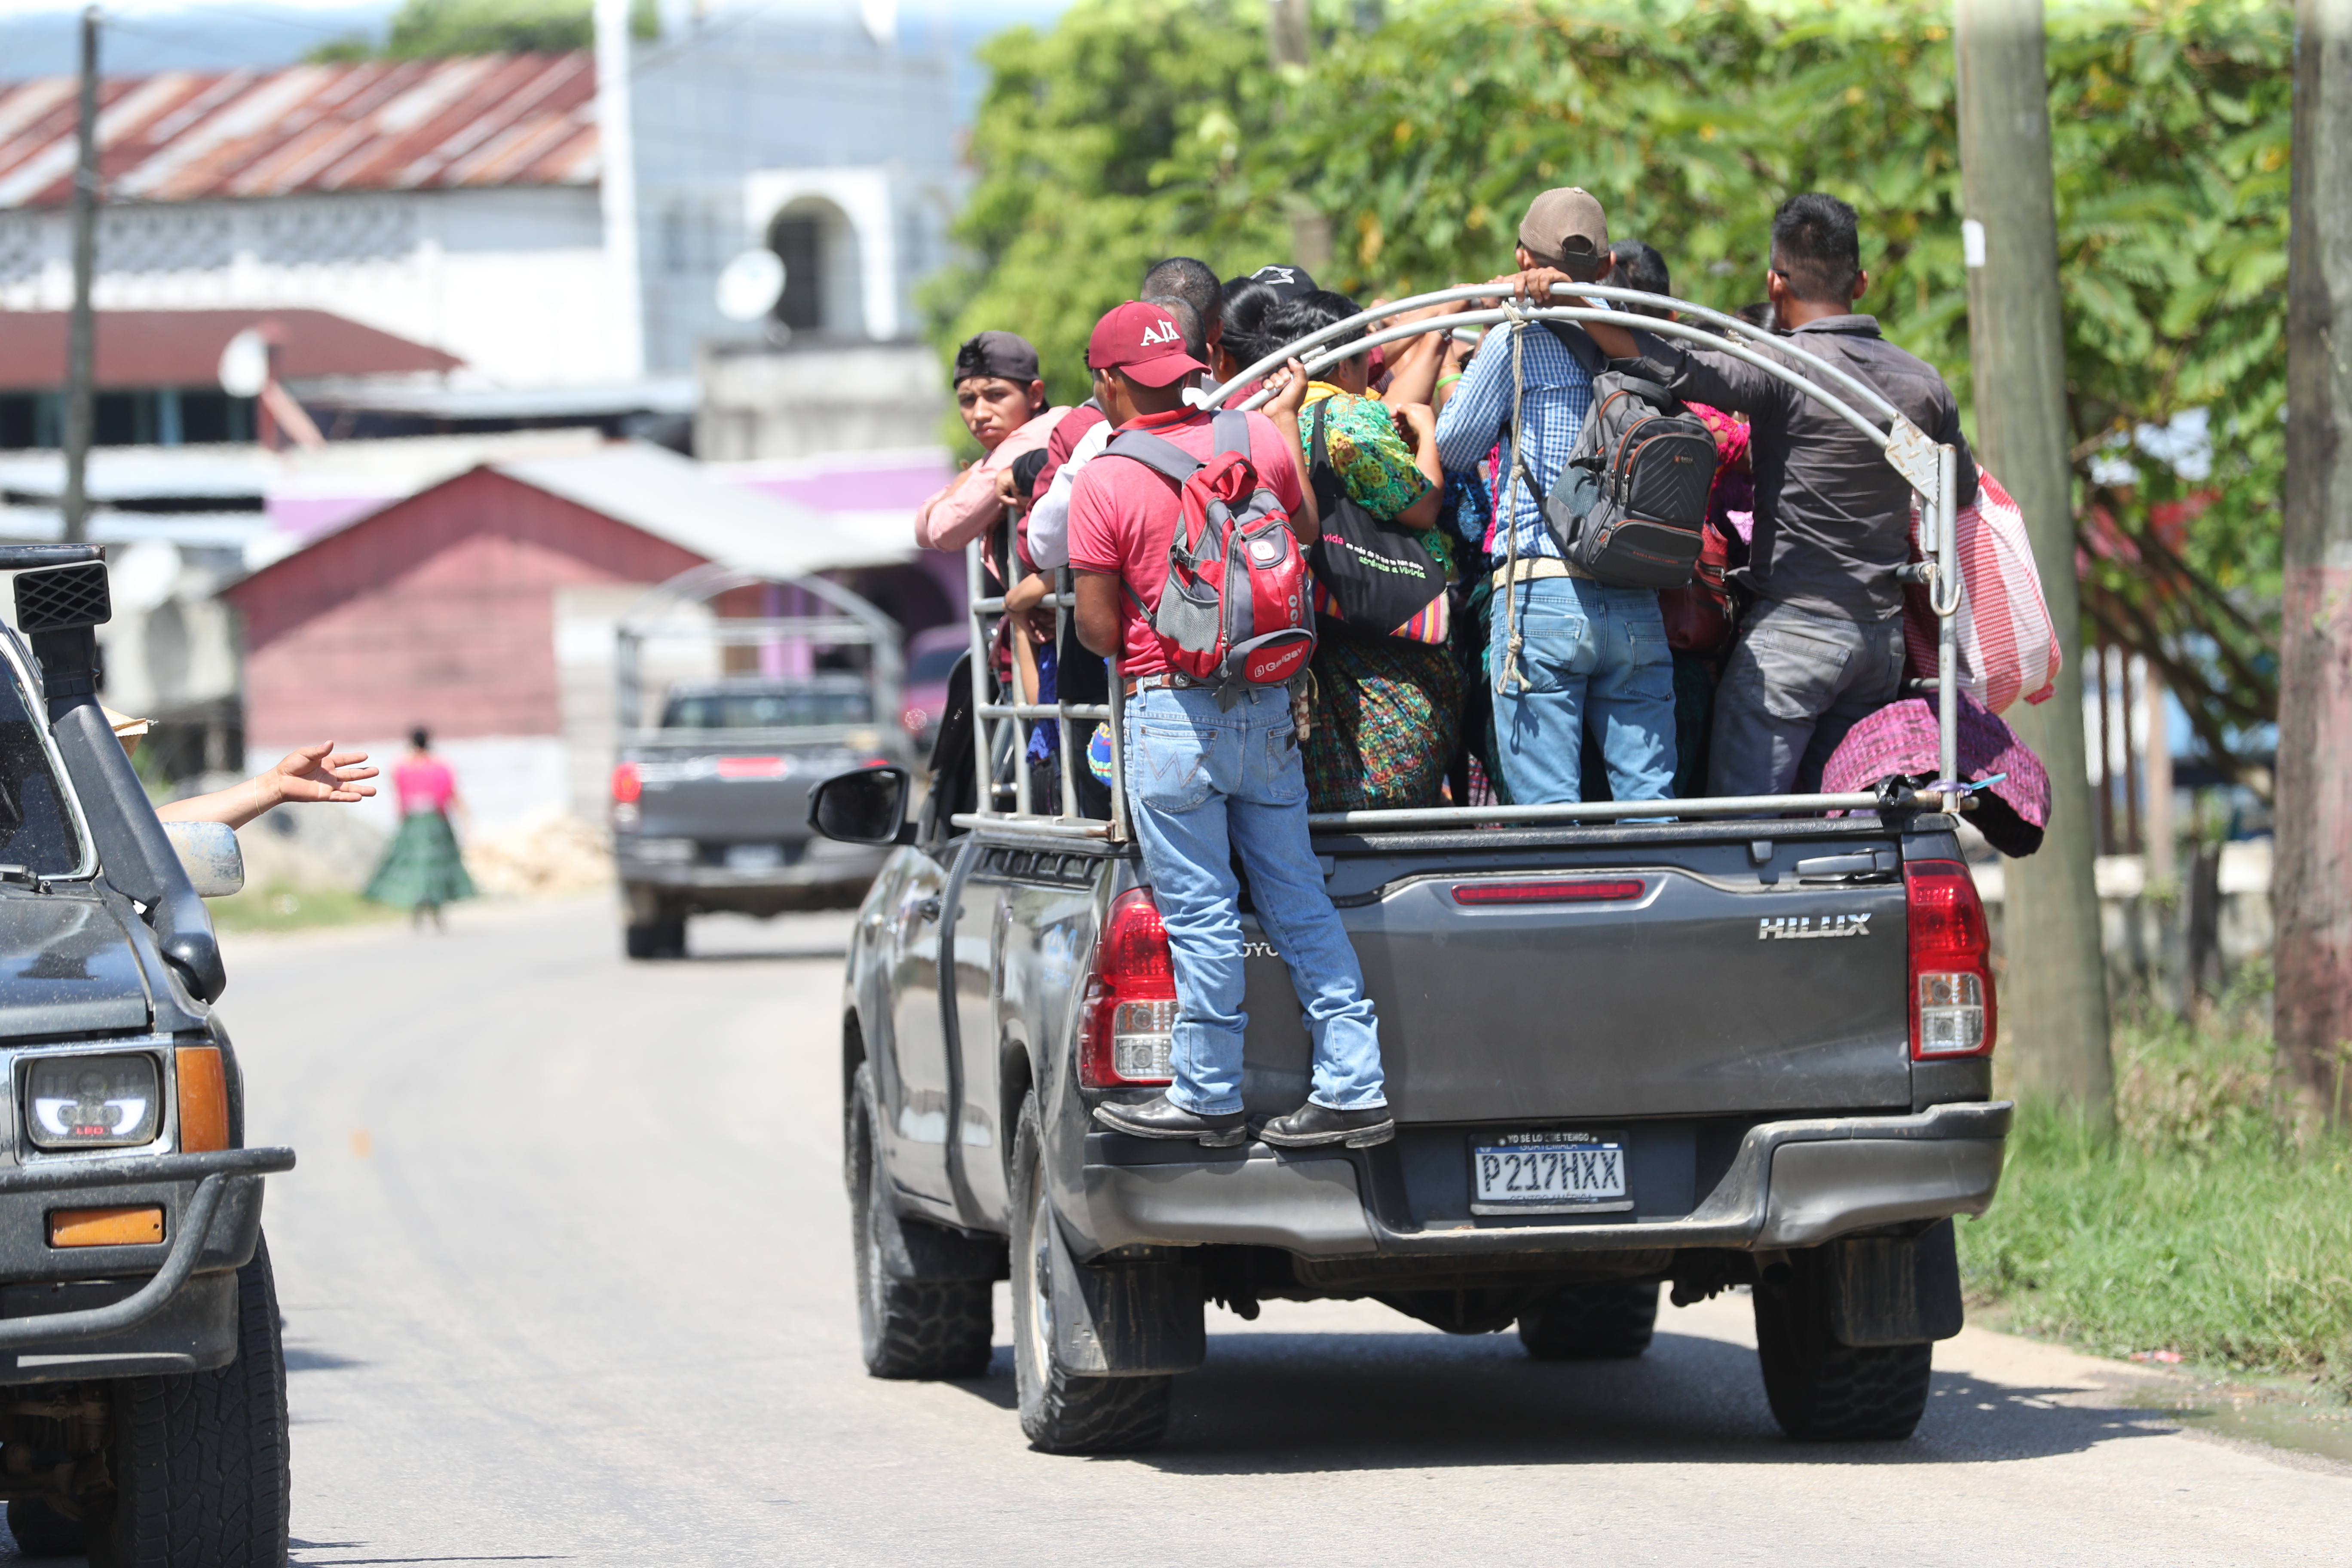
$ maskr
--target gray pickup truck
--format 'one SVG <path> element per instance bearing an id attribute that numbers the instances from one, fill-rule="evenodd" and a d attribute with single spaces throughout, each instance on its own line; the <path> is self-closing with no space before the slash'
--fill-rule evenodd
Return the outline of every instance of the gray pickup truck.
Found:
<path id="1" fill-rule="evenodd" d="M 1633 1357 L 1648 1346 L 1662 1284 L 1682 1303 L 1739 1286 L 1752 1290 L 1764 1385 L 1782 1429 L 1799 1439 L 1895 1438 L 1912 1432 L 1928 1395 L 1932 1343 L 1962 1325 L 1952 1218 L 1983 1212 L 1996 1193 L 2011 1107 L 1990 1098 L 1994 1001 L 1986 921 L 1956 836 L 1948 657 L 1944 779 L 1889 782 L 1872 794 L 1675 802 L 1680 820 L 1632 822 L 1656 804 L 1437 808 L 1313 816 L 1314 846 L 1376 1002 L 1395 1139 L 1370 1149 L 1203 1148 L 1109 1132 L 1090 1113 L 1108 1098 L 1146 1098 L 1167 1080 L 1173 992 L 1166 938 L 1114 793 L 1108 824 L 1038 811 L 1009 731 L 1024 721 L 1118 729 L 1117 681 L 1108 710 L 1025 706 L 975 684 L 971 728 L 944 727 L 919 818 L 908 823 L 909 777 L 886 765 L 830 779 L 812 797 L 812 826 L 845 841 L 898 847 L 857 915 L 840 1005 L 842 1086 L 865 1362 L 880 1377 L 975 1376 L 990 1359 L 992 1280 L 1011 1278 L 1019 1419 L 1034 1445 L 1074 1453 L 1150 1445 L 1164 1429 L 1171 1378 L 1201 1364 L 1209 1304 L 1253 1318 L 1264 1300 L 1371 1299 L 1453 1333 L 1513 1328 L 1536 1358 Z M 1289 1111 L 1307 1096 L 1310 1049 L 1282 962 L 1244 899 L 1249 1000 L 1244 1098 L 1254 1116 Z M 1935 449 L 1905 471 L 1929 495 L 1928 561 L 1951 573 L 1949 486 L 1936 493 Z M 986 669 L 985 624 L 1003 600 L 975 595 L 973 668 Z"/>
<path id="2" fill-rule="evenodd" d="M 18 631 L 0 628 L 0 1052 L 10 1103 L 0 1142 L 0 1381 L 16 1388 L 0 1413 L 0 1490 L 20 1552 L 31 1557 L 87 1554 L 93 1564 L 283 1564 L 288 1550 L 288 1423 L 278 1306 L 260 1223 L 264 1174 L 292 1168 L 291 1150 L 245 1147 L 243 1079 L 215 1004 L 226 979 L 201 893 L 231 891 L 241 878 L 233 834 L 217 825 L 162 825 L 95 698 L 93 626 L 109 618 L 106 568 L 91 546 L 0 547 L 0 571 L 15 571 Z"/>
<path id="3" fill-rule="evenodd" d="M 612 779 L 612 821 L 617 873 L 627 909 L 624 946 L 631 960 L 684 956 L 689 915 L 727 910 L 765 918 L 785 911 L 855 907 L 884 858 L 871 848 L 840 844 L 812 835 L 805 823 L 811 785 L 845 768 L 903 758 L 909 747 L 899 720 L 902 665 L 898 627 L 866 602 L 824 580 L 800 579 L 792 586 L 840 613 L 821 616 L 682 616 L 680 607 L 742 590 L 738 578 L 689 575 L 656 592 L 620 628 L 618 711 L 625 728 Z M 743 672 L 667 682 L 646 712 L 646 671 L 662 647 L 684 640 L 731 665 L 793 657 L 811 668 L 800 674 Z"/>

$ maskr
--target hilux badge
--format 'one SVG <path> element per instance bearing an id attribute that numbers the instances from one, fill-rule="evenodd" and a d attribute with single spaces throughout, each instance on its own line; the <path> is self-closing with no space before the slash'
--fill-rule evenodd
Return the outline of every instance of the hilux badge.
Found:
<path id="1" fill-rule="evenodd" d="M 1815 916 L 1761 918 L 1759 922 L 1759 940 L 1805 940 L 1868 937 L 1871 913 Z"/>

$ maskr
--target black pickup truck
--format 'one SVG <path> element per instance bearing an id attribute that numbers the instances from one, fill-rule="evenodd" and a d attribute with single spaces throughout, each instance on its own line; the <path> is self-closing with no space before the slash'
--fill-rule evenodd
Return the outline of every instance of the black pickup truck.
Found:
<path id="1" fill-rule="evenodd" d="M 990 1359 L 992 1280 L 1011 1278 L 1019 1417 L 1037 1447 L 1080 1452 L 1149 1445 L 1163 1432 L 1171 1378 L 1201 1364 L 1209 1304 L 1253 1318 L 1265 1300 L 1371 1299 L 1453 1333 L 1516 1331 L 1536 1358 L 1636 1357 L 1649 1344 L 1662 1284 L 1681 1302 L 1750 1289 L 1769 1406 L 1794 1438 L 1905 1437 L 1924 1412 L 1933 1344 L 1962 1326 L 1952 1219 L 1982 1212 L 1995 1194 L 2012 1108 L 1990 1098 L 1995 998 L 1985 917 L 1956 836 L 1949 460 L 1883 402 L 1889 458 L 1931 500 L 1927 583 L 1948 621 L 1941 676 L 1945 774 L 1857 795 L 1673 802 L 1679 821 L 1634 821 L 1657 803 L 1360 812 L 1309 819 L 1329 894 L 1355 943 L 1378 1017 L 1394 1141 L 1367 1149 L 1204 1148 L 1110 1132 L 1090 1114 L 1107 1098 L 1147 1098 L 1166 1081 L 1174 993 L 1168 945 L 1139 857 L 1118 818 L 1100 824 L 1037 811 L 1009 727 L 1051 715 L 1072 735 L 1118 709 L 1042 709 L 971 682 L 972 728 L 945 723 L 918 820 L 907 773 L 887 765 L 836 775 L 812 794 L 811 826 L 848 842 L 897 846 L 857 916 L 840 1005 L 841 1067 L 865 1362 L 880 1377 L 973 1376 Z M 1244 894 L 1248 1008 L 1243 1097 L 1254 1118 L 1289 1111 L 1307 1096 L 1311 1052 L 1286 971 Z M 1395 330 L 1390 336 L 1501 319 L 1491 310 Z M 1001 598 L 974 597 L 974 658 Z M 1473 288 L 1395 302 L 1387 310 L 1476 295 Z M 1670 300 L 1732 333 L 1745 325 Z"/>
<path id="2" fill-rule="evenodd" d="M 14 571 L 18 630 L 0 628 L 0 1061 L 10 1105 L 0 1136 L 0 1492 L 19 1552 L 29 1558 L 87 1554 L 92 1564 L 283 1565 L 288 1551 L 288 1420 L 278 1305 L 260 1225 L 264 1174 L 293 1166 L 290 1149 L 245 1147 L 245 1089 L 235 1050 L 214 1006 L 227 979 L 201 894 L 233 891 L 242 878 L 233 833 L 217 824 L 162 824 L 95 698 L 93 626 L 109 618 L 106 568 L 89 545 L 0 547 L 0 571 Z"/>

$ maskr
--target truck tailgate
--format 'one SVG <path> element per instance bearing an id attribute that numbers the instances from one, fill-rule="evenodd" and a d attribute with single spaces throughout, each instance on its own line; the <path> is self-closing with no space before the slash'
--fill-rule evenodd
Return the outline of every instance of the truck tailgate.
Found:
<path id="1" fill-rule="evenodd" d="M 1407 1122 L 1578 1120 L 1904 1107 L 1910 1105 L 1905 895 L 1893 837 L 1778 845 L 1760 866 L 1746 844 L 1687 844 L 1659 854 L 1610 848 L 1340 859 L 1332 882 L 1376 1004 L 1390 1101 Z M 1251 929 L 1245 1097 L 1270 1109 L 1295 1105 L 1306 1088 L 1309 1049 L 1286 971 L 1258 930 Z M 1798 862 L 1877 851 L 1883 870 L 1855 881 L 1799 881 Z"/>

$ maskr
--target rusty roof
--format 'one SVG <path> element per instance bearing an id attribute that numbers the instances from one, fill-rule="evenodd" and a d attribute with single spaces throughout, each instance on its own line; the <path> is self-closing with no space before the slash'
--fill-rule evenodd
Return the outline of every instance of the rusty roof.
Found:
<path id="1" fill-rule="evenodd" d="M 599 172 L 593 55 L 573 51 L 217 72 L 176 71 L 100 82 L 100 173 L 110 202 L 170 202 L 334 192 L 593 183 Z M 68 203 L 76 149 L 77 110 L 74 78 L 54 77 L 0 84 L 0 209 L 61 205 Z"/>
<path id="2" fill-rule="evenodd" d="M 320 310 L 257 309 L 99 310 L 95 315 L 94 365 L 96 384 L 102 389 L 214 385 L 222 352 L 236 332 L 256 327 L 277 346 L 276 372 L 286 380 L 445 372 L 464 363 L 445 353 Z M 68 313 L 60 311 L 0 311 L 0 391 L 43 390 L 62 386 L 66 379 Z"/>

